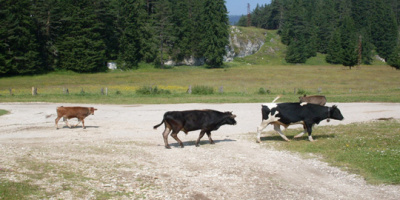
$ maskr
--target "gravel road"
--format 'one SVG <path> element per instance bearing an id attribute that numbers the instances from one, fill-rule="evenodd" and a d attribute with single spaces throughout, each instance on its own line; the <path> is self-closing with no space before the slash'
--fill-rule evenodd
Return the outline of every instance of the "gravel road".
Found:
<path id="1" fill-rule="evenodd" d="M 57 199 L 95 199 L 106 195 L 114 199 L 303 199 L 400 199 L 400 186 L 386 185 L 369 185 L 361 177 L 346 172 L 315 159 L 305 159 L 294 153 L 278 151 L 268 147 L 268 141 L 261 144 L 255 142 L 256 128 L 261 121 L 261 103 L 231 104 L 176 104 L 154 105 L 97 105 L 46 103 L 0 103 L 0 108 L 12 112 L 0 117 L 0 150 L 3 154 L 0 158 L 0 180 L 21 181 L 29 180 L 47 192 L 45 197 L 32 196 L 32 198 Z M 221 111 L 234 111 L 238 124 L 234 126 L 225 125 L 213 133 L 214 145 L 210 145 L 205 135 L 198 148 L 193 145 L 198 136 L 198 131 L 191 132 L 187 136 L 181 132 L 177 136 L 184 142 L 185 148 L 179 148 L 175 140 L 169 136 L 170 150 L 164 148 L 162 136 L 163 126 L 153 131 L 153 126 L 161 122 L 163 114 L 168 110 L 213 109 Z M 320 126 L 344 124 L 369 121 L 381 118 L 391 118 L 400 119 L 400 103 L 337 103 L 345 119 L 341 121 L 320 122 Z M 56 130 L 54 123 L 56 106 L 93 106 L 98 109 L 93 116 L 85 118 L 86 130 L 80 127 L 70 129 L 60 120 L 60 129 Z M 249 133 L 254 134 L 254 140 L 249 139 Z M 269 126 L 264 133 L 273 129 Z"/>

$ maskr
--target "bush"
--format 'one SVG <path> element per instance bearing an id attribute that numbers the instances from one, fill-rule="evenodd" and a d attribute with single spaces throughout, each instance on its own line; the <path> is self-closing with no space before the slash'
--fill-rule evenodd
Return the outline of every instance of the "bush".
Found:
<path id="1" fill-rule="evenodd" d="M 258 94 L 262 95 L 267 94 L 271 94 L 271 91 L 267 89 L 265 89 L 261 87 L 260 89 L 259 87 Z"/>
<path id="2" fill-rule="evenodd" d="M 135 91 L 137 92 L 135 93 L 144 95 L 161 94 L 170 94 L 172 93 L 168 90 L 160 89 L 159 90 L 157 86 L 154 86 L 154 88 L 151 86 L 144 86 L 140 88 Z"/>
<path id="3" fill-rule="evenodd" d="M 213 94 L 214 92 L 214 88 L 210 86 L 194 86 L 192 89 L 192 94 L 206 95 Z"/>
<path id="4" fill-rule="evenodd" d="M 308 92 L 303 89 L 299 88 L 297 92 L 298 95 L 302 95 L 307 94 L 307 93 Z"/>

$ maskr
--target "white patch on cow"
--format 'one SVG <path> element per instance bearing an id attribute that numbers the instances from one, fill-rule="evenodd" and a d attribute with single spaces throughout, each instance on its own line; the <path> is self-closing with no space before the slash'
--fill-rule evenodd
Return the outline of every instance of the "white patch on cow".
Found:
<path id="1" fill-rule="evenodd" d="M 300 103 L 300 106 L 303 106 L 309 104 L 307 102 L 304 102 Z"/>
<path id="2" fill-rule="evenodd" d="M 261 142 L 260 137 L 262 130 L 264 130 L 270 123 L 278 121 L 280 118 L 281 117 L 276 117 L 276 115 L 280 112 L 276 111 L 274 115 L 270 114 L 272 113 L 270 112 L 267 119 L 266 120 L 262 120 L 261 124 L 257 128 L 257 142 L 259 143 Z"/>
<path id="3" fill-rule="evenodd" d="M 315 140 L 314 141 L 311 135 L 309 137 L 308 135 L 309 141 L 314 142 Z"/>
<path id="4" fill-rule="evenodd" d="M 277 106 L 277 104 L 275 103 L 265 103 L 261 105 L 266 106 L 270 109 L 276 108 Z"/>

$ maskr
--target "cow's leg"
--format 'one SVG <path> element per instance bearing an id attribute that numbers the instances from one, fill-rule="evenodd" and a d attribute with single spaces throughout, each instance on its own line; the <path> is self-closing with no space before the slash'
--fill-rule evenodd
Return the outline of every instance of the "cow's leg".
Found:
<path id="1" fill-rule="evenodd" d="M 163 135 L 165 146 L 165 148 L 170 149 L 171 149 L 171 148 L 168 143 L 168 136 L 171 130 L 168 126 L 165 126 L 165 129 L 162 135 Z"/>
<path id="2" fill-rule="evenodd" d="M 294 136 L 294 138 L 298 138 L 303 136 L 306 131 L 307 130 L 303 130 L 302 132 L 297 135 Z"/>
<path id="3" fill-rule="evenodd" d="M 207 133 L 208 139 L 209 137 L 210 144 L 215 144 L 211 137 L 211 131 L 208 131 Z"/>
<path id="4" fill-rule="evenodd" d="M 71 126 L 68 122 L 68 118 L 64 118 L 65 120 L 66 125 L 70 128 L 71 128 Z"/>
<path id="5" fill-rule="evenodd" d="M 294 138 L 298 138 L 303 136 L 306 131 L 306 127 L 307 126 L 303 125 L 303 129 L 304 129 L 302 132 L 295 136 L 294 137 Z"/>
<path id="6" fill-rule="evenodd" d="M 81 120 L 83 128 L 83 129 L 87 129 L 86 128 L 84 124 L 84 119 L 82 118 Z M 79 124 L 79 120 L 78 119 L 78 123 L 77 126 Z"/>
<path id="7" fill-rule="evenodd" d="M 55 120 L 56 129 L 58 129 L 58 123 L 61 118 L 61 116 L 57 116 L 57 118 Z"/>
<path id="8" fill-rule="evenodd" d="M 203 137 L 206 132 L 207 131 L 202 130 L 201 131 L 197 140 L 195 144 L 196 147 L 199 147 L 199 143 L 201 138 Z"/>
<path id="9" fill-rule="evenodd" d="M 73 126 L 76 127 L 81 123 L 79 122 L 83 121 L 78 118 L 78 123 L 75 125 Z"/>
<path id="10" fill-rule="evenodd" d="M 261 135 L 262 130 L 264 130 L 268 125 L 270 123 L 265 120 L 263 120 L 259 126 L 257 128 L 257 138 L 256 142 L 259 143 L 261 143 L 260 135 Z"/>
<path id="11" fill-rule="evenodd" d="M 184 149 L 184 146 L 182 142 L 177 136 L 177 135 L 179 132 L 179 130 L 173 130 L 171 134 L 171 138 L 172 137 L 178 142 L 182 149 L 183 147 Z"/>
<path id="12" fill-rule="evenodd" d="M 314 142 L 315 140 L 314 141 L 311 134 L 312 132 L 312 124 L 306 124 L 308 135 L 308 137 L 309 141 Z"/>
<path id="13" fill-rule="evenodd" d="M 278 124 L 274 124 L 274 130 L 278 132 L 283 139 L 287 141 L 290 141 L 282 132 L 280 128 L 280 125 Z"/>

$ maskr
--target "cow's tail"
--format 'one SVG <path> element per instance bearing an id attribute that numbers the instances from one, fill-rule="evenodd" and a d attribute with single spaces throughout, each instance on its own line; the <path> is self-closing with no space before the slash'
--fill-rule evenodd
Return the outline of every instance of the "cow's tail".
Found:
<path id="1" fill-rule="evenodd" d="M 164 123 L 164 119 L 163 119 L 160 124 L 154 126 L 153 129 L 156 129 Z"/>
<path id="2" fill-rule="evenodd" d="M 272 102 L 272 103 L 276 103 L 274 102 L 276 101 L 283 95 L 280 95 L 276 97 Z"/>

